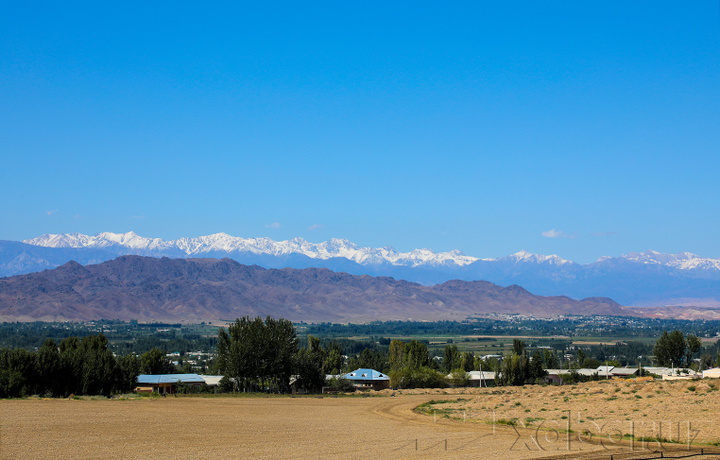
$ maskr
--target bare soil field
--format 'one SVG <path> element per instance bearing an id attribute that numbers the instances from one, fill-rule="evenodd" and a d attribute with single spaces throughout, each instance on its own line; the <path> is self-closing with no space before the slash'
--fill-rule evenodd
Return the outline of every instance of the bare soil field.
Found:
<path id="1" fill-rule="evenodd" d="M 678 421 L 681 437 L 686 433 L 683 423 L 691 420 L 691 429 L 698 431 L 691 448 L 700 448 L 699 442 L 716 442 L 720 437 L 720 394 L 704 382 L 696 382 L 694 392 L 686 382 L 619 383 L 611 381 L 560 387 L 531 386 L 512 388 L 382 391 L 371 397 L 316 397 L 302 398 L 280 397 L 211 398 L 191 397 L 121 400 L 0 400 L 0 458 L 163 458 L 349 458 L 361 455 L 376 458 L 604 458 L 643 458 L 641 454 L 662 449 L 667 459 L 679 448 L 686 452 L 684 444 L 661 445 L 621 439 L 628 429 L 624 425 L 611 432 L 609 423 L 637 421 Z M 426 404 L 440 399 L 454 402 Z M 516 418 L 516 426 L 504 424 Z M 569 419 L 571 432 L 565 431 Z"/>

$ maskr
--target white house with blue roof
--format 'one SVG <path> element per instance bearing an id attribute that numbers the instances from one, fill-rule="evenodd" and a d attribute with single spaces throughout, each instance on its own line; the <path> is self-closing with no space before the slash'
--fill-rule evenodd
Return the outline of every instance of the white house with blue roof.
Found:
<path id="1" fill-rule="evenodd" d="M 361 368 L 341 376 L 350 381 L 355 385 L 356 389 L 363 390 L 381 390 L 389 387 L 390 378 L 387 375 L 372 369 Z"/>

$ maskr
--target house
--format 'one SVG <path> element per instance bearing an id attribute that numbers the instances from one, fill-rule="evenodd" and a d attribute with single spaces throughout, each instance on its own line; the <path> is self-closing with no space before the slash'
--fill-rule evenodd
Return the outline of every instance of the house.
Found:
<path id="1" fill-rule="evenodd" d="M 487 371 L 469 371 L 468 373 L 470 377 L 469 380 L 469 386 L 478 387 L 482 387 L 495 386 L 496 374 L 495 372 Z"/>
<path id="2" fill-rule="evenodd" d="M 612 371 L 616 368 L 614 366 L 606 365 L 602 365 L 597 368 L 598 369 L 590 370 L 588 371 L 592 374 L 597 373 L 599 377 L 608 378 L 614 375 Z M 580 369 L 583 370 L 585 369 Z"/>
<path id="3" fill-rule="evenodd" d="M 607 369 L 599 369 L 581 368 L 576 370 L 577 374 L 592 379 L 596 376 L 603 378 L 607 378 L 611 375 Z"/>
<path id="4" fill-rule="evenodd" d="M 365 369 L 361 368 L 344 375 L 343 378 L 352 382 L 357 390 L 381 390 L 389 387 L 389 376 L 372 369 Z"/>
<path id="5" fill-rule="evenodd" d="M 543 378 L 544 382 L 549 384 L 558 385 L 563 385 L 563 380 L 559 375 L 570 372 L 565 369 L 546 369 L 547 374 Z"/>
<path id="6" fill-rule="evenodd" d="M 679 380 L 685 379 L 700 378 L 700 374 L 693 370 L 684 368 L 651 367 L 643 367 L 644 371 L 648 373 L 653 374 L 660 376 L 664 380 Z"/>
<path id="7" fill-rule="evenodd" d="M 646 372 L 658 375 L 659 376 L 668 375 L 672 376 L 673 375 L 677 375 L 680 373 L 686 374 L 690 372 L 688 369 L 679 368 L 657 367 L 653 367 L 647 366 L 643 368 Z"/>
<path id="8" fill-rule="evenodd" d="M 714 368 L 708 369 L 702 372 L 702 377 L 705 378 L 720 378 L 720 367 L 718 367 Z"/>
<path id="9" fill-rule="evenodd" d="M 637 368 L 605 366 L 600 366 L 595 369 L 583 368 L 574 370 L 577 374 L 589 378 L 595 378 L 595 376 L 602 379 L 615 378 L 624 378 L 637 375 L 639 369 Z M 566 374 L 570 374 L 573 370 L 565 369 L 547 369 L 547 374 L 544 378 L 544 382 L 552 384 L 564 384 L 561 375 Z"/>
<path id="10" fill-rule="evenodd" d="M 163 395 L 177 393 L 177 385 L 180 383 L 198 388 L 198 389 L 206 385 L 212 387 L 216 387 L 223 376 L 203 376 L 196 374 L 142 374 L 137 377 L 137 386 L 134 391 L 137 393 L 157 393 Z"/>
<path id="11" fill-rule="evenodd" d="M 611 371 L 612 377 L 620 377 L 624 378 L 637 376 L 638 372 L 639 372 L 639 368 L 622 367 L 614 367 Z"/>
<path id="12" fill-rule="evenodd" d="M 454 387 L 458 386 L 475 387 L 482 387 L 495 386 L 496 374 L 495 372 L 487 371 L 467 371 L 466 373 L 468 378 L 467 382 L 464 386 L 462 383 L 456 382 L 453 373 L 447 375 L 445 378 L 450 386 Z"/>
<path id="13" fill-rule="evenodd" d="M 212 389 L 214 389 L 218 387 L 220 383 L 224 376 L 220 375 L 200 375 L 200 377 L 204 380 L 206 385 Z"/>

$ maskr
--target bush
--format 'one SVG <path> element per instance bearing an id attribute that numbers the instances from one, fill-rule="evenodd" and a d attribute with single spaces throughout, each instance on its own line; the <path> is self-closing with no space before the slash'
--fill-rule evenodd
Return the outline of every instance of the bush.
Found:
<path id="1" fill-rule="evenodd" d="M 590 381 L 597 381 L 601 379 L 597 372 L 590 376 L 586 376 L 578 373 L 575 369 L 571 369 L 570 373 L 564 374 L 560 374 L 560 378 L 562 379 L 564 384 L 572 384 Z"/>
<path id="2" fill-rule="evenodd" d="M 400 388 L 404 389 L 417 388 L 443 388 L 447 386 L 447 382 L 443 374 L 428 367 L 422 367 L 415 369 L 405 367 L 401 369 L 390 373 L 390 384 L 392 388 Z"/>
<path id="3" fill-rule="evenodd" d="M 223 393 L 232 393 L 235 389 L 235 384 L 234 379 L 232 379 L 227 376 L 223 376 L 219 383 L 218 388 L 218 392 Z"/>
<path id="4" fill-rule="evenodd" d="M 469 374 L 462 369 L 455 369 L 451 372 L 451 376 L 450 378 L 452 386 L 459 387 L 464 387 L 468 385 L 470 378 Z"/>
<path id="5" fill-rule="evenodd" d="M 211 393 L 210 388 L 206 384 L 198 385 L 186 384 L 179 381 L 176 386 L 176 394 L 190 394 Z"/>
<path id="6" fill-rule="evenodd" d="M 355 386 L 350 380 L 340 377 L 332 377 L 328 383 L 330 388 L 335 391 L 344 392 L 355 392 Z"/>

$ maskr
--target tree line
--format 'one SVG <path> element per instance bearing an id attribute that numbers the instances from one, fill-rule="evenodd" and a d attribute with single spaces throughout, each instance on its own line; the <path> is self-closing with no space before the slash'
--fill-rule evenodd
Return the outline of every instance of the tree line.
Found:
<path id="1" fill-rule="evenodd" d="M 442 360 L 432 358 L 425 341 L 389 339 L 386 347 L 371 343 L 364 344 L 360 352 L 344 359 L 342 339 L 321 339 L 310 335 L 300 343 L 293 323 L 285 319 L 240 317 L 226 329 L 220 327 L 217 339 L 217 354 L 211 372 L 225 376 L 221 384 L 222 391 L 252 391 L 289 392 L 291 379 L 304 391 L 317 391 L 326 384 L 326 376 L 360 368 L 372 368 L 390 376 L 394 388 L 439 387 L 448 385 L 447 374 L 454 385 L 466 385 L 469 371 L 495 371 L 499 385 L 520 385 L 539 382 L 546 374 L 545 369 L 559 367 L 558 357 L 551 349 L 537 349 L 530 355 L 524 341 L 517 339 L 513 340 L 513 351 L 501 359 L 486 359 L 471 352 L 460 352 L 456 344 L 446 344 Z M 0 350 L 0 397 L 19 397 L 36 394 L 45 396 L 104 395 L 131 391 L 135 387 L 138 374 L 162 374 L 191 371 L 188 367 L 180 369 L 167 361 L 164 351 L 156 348 L 137 356 L 133 354 L 116 357 L 108 347 L 108 339 L 102 334 L 81 337 L 66 337 L 58 343 L 48 338 L 37 351 L 4 348 Z M 654 345 L 653 352 L 657 364 L 681 366 L 693 364 L 693 359 L 702 349 L 702 343 L 697 336 L 676 330 L 672 332 L 664 331 Z M 602 363 L 598 359 L 585 356 L 583 349 L 577 349 L 577 358 L 570 367 L 596 367 Z M 706 353 L 700 357 L 700 368 L 710 367 L 716 363 L 712 355 Z M 336 378 L 332 383 L 342 386 L 343 382 Z M 604 361 L 615 366 L 619 363 Z"/>
<path id="2" fill-rule="evenodd" d="M 50 397 L 66 397 L 70 395 L 106 395 L 128 392 L 135 388 L 138 374 L 174 373 L 178 369 L 166 360 L 164 352 L 158 349 L 154 349 L 139 356 L 127 355 L 117 358 L 108 347 L 108 339 L 102 334 L 81 337 L 67 337 L 58 344 L 52 339 L 47 339 L 39 349 L 35 352 L 20 348 L 16 349 L 0 348 L 0 398 L 19 397 L 38 395 Z"/>

